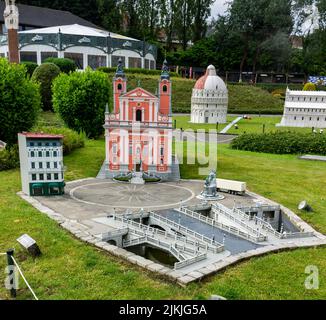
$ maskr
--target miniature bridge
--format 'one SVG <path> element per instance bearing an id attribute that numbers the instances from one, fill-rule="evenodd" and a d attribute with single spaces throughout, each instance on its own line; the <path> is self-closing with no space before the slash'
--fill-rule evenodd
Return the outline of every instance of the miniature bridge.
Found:
<path id="1" fill-rule="evenodd" d="M 127 248 L 138 245 L 142 245 L 146 244 L 168 252 L 175 257 L 178 261 L 174 266 L 176 270 L 204 260 L 208 258 L 208 255 L 217 254 L 224 251 L 224 246 L 214 240 L 207 237 L 153 212 L 144 215 L 139 213 L 135 214 L 115 215 L 106 218 L 93 219 L 96 221 L 103 223 L 105 219 L 105 224 L 116 229 L 100 235 L 102 240 L 106 242 L 114 240 L 119 247 Z M 157 225 L 165 227 L 166 231 L 151 227 L 140 222 L 135 222 L 134 219 L 141 219 L 145 217 L 149 219 Z"/>

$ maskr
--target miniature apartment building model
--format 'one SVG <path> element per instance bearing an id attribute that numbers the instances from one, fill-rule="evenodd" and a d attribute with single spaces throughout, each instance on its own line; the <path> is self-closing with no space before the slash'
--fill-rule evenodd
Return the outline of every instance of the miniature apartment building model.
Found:
<path id="1" fill-rule="evenodd" d="M 104 129 L 106 133 L 106 160 L 105 169 L 107 178 L 111 178 L 121 174 L 127 174 L 131 172 L 138 174 L 144 173 L 157 176 L 163 179 L 171 175 L 172 157 L 172 130 L 171 83 L 168 69 L 166 61 L 164 63 L 161 76 L 158 82 L 158 96 L 157 96 L 139 87 L 127 93 L 127 80 L 120 60 L 113 82 L 113 87 L 114 109 L 112 113 L 106 112 Z"/>
<path id="2" fill-rule="evenodd" d="M 20 165 L 22 185 L 22 191 L 29 196 L 43 196 L 60 195 L 64 194 L 64 189 L 65 185 L 64 181 L 63 152 L 62 135 L 56 135 L 40 133 L 22 133 L 18 135 L 19 147 Z"/>

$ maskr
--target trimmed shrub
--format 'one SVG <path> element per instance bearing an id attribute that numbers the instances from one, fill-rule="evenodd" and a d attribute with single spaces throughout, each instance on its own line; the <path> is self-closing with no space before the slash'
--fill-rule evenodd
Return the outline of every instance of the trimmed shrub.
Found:
<path id="1" fill-rule="evenodd" d="M 52 134 L 61 134 L 64 136 L 63 141 L 63 151 L 64 155 L 68 155 L 70 153 L 74 150 L 79 148 L 83 148 L 85 145 L 86 138 L 85 134 L 81 133 L 78 133 L 68 128 L 60 127 L 61 128 L 55 127 L 43 126 L 41 127 L 35 127 L 32 131 L 38 132 L 42 132 Z"/>
<path id="2" fill-rule="evenodd" d="M 61 71 L 67 74 L 76 70 L 77 68 L 77 67 L 74 61 L 70 59 L 66 58 L 48 58 L 43 62 L 46 63 L 52 63 L 58 66 Z"/>
<path id="3" fill-rule="evenodd" d="M 1 151 L 0 152 L 0 171 L 8 170 L 13 169 L 19 167 L 19 156 L 18 145 L 15 145 L 9 149 L 7 148 Z"/>
<path id="4" fill-rule="evenodd" d="M 304 86 L 303 91 L 316 91 L 317 89 L 316 85 L 312 83 L 306 83 Z"/>
<path id="5" fill-rule="evenodd" d="M 127 74 L 137 74 L 150 75 L 154 75 L 158 76 L 161 75 L 161 70 L 153 70 L 137 68 L 128 68 L 130 69 L 125 68 L 124 71 Z M 109 74 L 113 74 L 112 75 L 116 72 L 116 68 L 114 67 L 109 67 L 111 68 L 105 67 L 100 67 L 96 70 Z M 170 76 L 173 77 L 180 77 L 180 75 L 178 73 L 174 72 L 170 72 Z"/>
<path id="6" fill-rule="evenodd" d="M 311 154 L 326 155 L 326 134 L 312 133 L 306 133 L 277 131 L 272 133 L 262 134 L 244 134 L 232 141 L 231 145 L 232 149 L 275 154 Z"/>
<path id="7" fill-rule="evenodd" d="M 35 70 L 38 66 L 38 64 L 33 62 L 28 61 L 24 61 L 20 63 L 25 66 L 27 71 L 27 73 L 31 78 Z"/>
<path id="8" fill-rule="evenodd" d="M 84 72 L 73 72 L 68 75 L 63 73 L 56 78 L 53 84 L 53 103 L 55 111 L 58 112 L 65 123 L 68 127 L 78 132 L 85 132 L 88 137 L 95 138 L 103 133 L 104 116 L 106 103 L 109 103 L 109 85 L 107 75 L 100 72 L 93 71 L 89 68 Z"/>
<path id="9" fill-rule="evenodd" d="M 41 102 L 41 98 L 39 92 L 39 85 L 30 80 L 26 74 L 26 68 L 24 65 L 16 64 L 11 64 L 5 59 L 0 59 L 0 140 L 6 142 L 9 146 L 17 143 L 17 133 L 30 130 L 35 124 L 40 110 Z"/>
<path id="10" fill-rule="evenodd" d="M 58 66 L 52 63 L 44 63 L 36 68 L 33 74 L 32 79 L 34 81 L 39 83 L 40 85 L 40 91 L 42 99 L 43 110 L 45 111 L 49 111 L 53 110 L 52 101 L 52 85 L 53 81 L 61 72 Z"/>

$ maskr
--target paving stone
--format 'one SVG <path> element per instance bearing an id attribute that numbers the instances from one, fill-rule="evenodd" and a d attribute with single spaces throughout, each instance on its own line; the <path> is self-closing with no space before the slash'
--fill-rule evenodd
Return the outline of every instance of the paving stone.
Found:
<path id="1" fill-rule="evenodd" d="M 192 277 L 196 279 L 202 278 L 204 275 L 201 273 L 197 271 L 193 271 L 189 273 L 185 276 L 189 276 Z"/>
<path id="2" fill-rule="evenodd" d="M 198 270 L 198 272 L 199 272 L 206 276 L 207 275 L 211 274 L 211 273 L 214 271 L 207 268 L 205 267 Z M 215 272 L 216 271 L 216 267 L 215 266 L 214 270 Z"/>
<path id="3" fill-rule="evenodd" d="M 174 270 L 172 271 L 168 273 L 167 272 L 167 276 L 172 278 L 175 279 L 176 279 L 185 275 L 185 273 L 177 270 Z"/>
<path id="4" fill-rule="evenodd" d="M 146 268 L 151 271 L 156 272 L 157 272 L 163 269 L 165 267 L 161 265 L 156 263 L 151 263 L 153 264 L 148 265 Z"/>
<path id="5" fill-rule="evenodd" d="M 194 278 L 187 275 L 185 276 L 183 276 L 177 279 L 177 282 L 182 285 L 186 285 L 190 283 L 195 281 L 197 279 L 194 279 Z"/>
<path id="6" fill-rule="evenodd" d="M 172 271 L 172 269 L 165 267 L 164 267 L 156 272 L 160 273 L 158 274 L 165 275 Z"/>

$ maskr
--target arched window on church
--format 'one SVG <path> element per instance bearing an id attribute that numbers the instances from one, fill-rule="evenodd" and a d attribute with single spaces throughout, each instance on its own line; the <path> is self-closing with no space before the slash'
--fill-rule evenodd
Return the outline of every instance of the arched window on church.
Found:
<path id="1" fill-rule="evenodd" d="M 138 122 L 142 122 L 142 111 L 141 110 L 137 110 L 136 113 L 136 121 Z"/>
<path id="2" fill-rule="evenodd" d="M 167 85 L 164 85 L 163 88 L 163 92 L 165 92 L 165 94 L 168 90 Z"/>
<path id="3" fill-rule="evenodd" d="M 117 88 L 120 92 L 122 89 L 122 84 L 120 82 L 117 87 Z"/>

